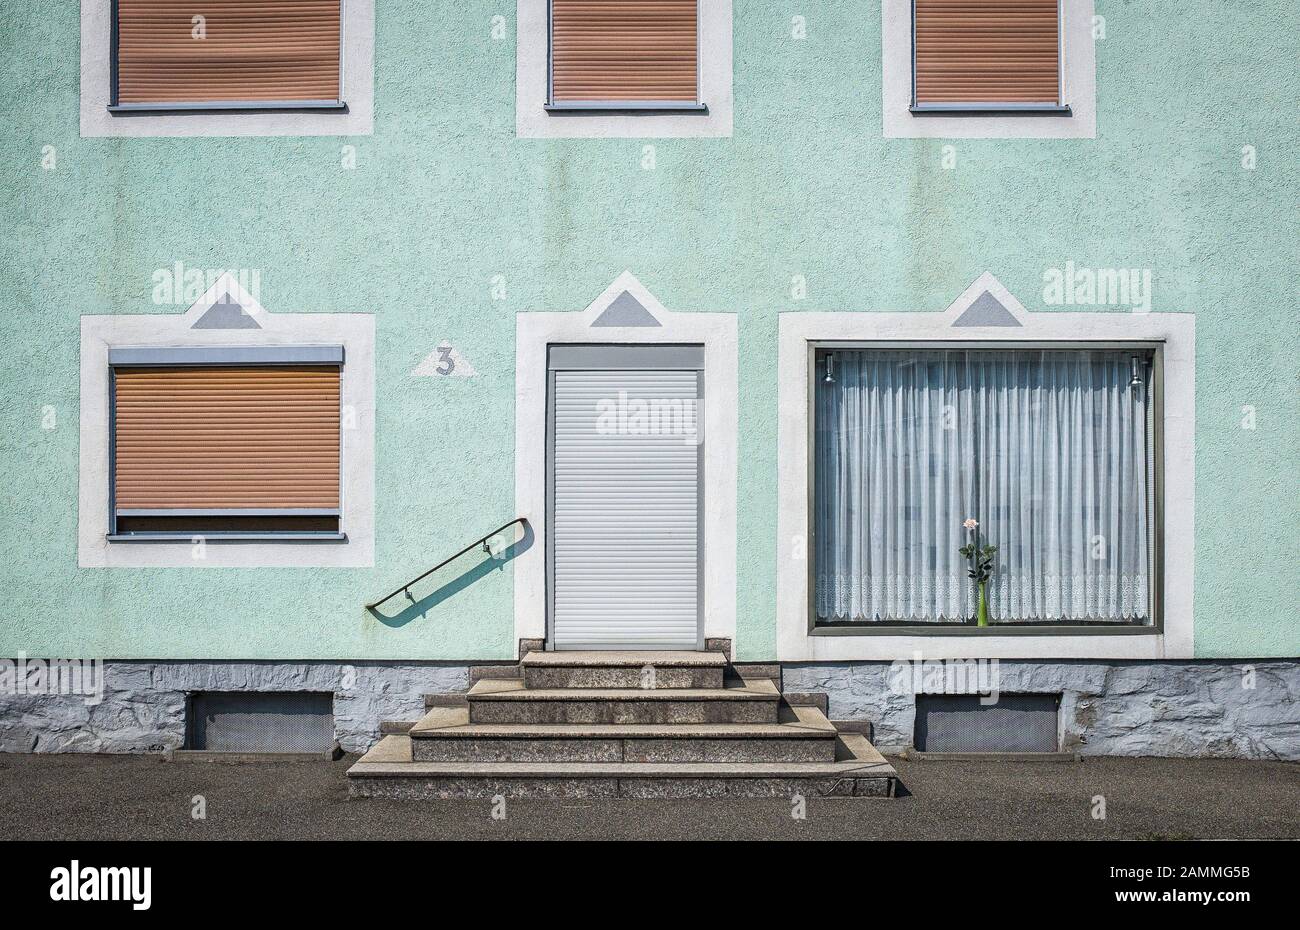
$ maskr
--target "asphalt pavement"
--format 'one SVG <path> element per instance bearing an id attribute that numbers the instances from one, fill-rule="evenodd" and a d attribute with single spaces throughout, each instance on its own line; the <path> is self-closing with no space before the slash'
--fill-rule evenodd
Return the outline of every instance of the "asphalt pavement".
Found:
<path id="1" fill-rule="evenodd" d="M 1202 759 L 1093 758 L 1078 762 L 893 760 L 906 790 L 895 799 L 808 799 L 802 820 L 790 800 L 507 800 L 504 819 L 493 818 L 491 801 L 408 802 L 348 799 L 344 772 L 350 761 L 236 764 L 164 762 L 160 757 L 66 754 L 0 755 L 0 834 L 9 839 L 750 839 L 878 840 L 883 839 L 1117 839 L 1300 838 L 1300 763 Z"/>

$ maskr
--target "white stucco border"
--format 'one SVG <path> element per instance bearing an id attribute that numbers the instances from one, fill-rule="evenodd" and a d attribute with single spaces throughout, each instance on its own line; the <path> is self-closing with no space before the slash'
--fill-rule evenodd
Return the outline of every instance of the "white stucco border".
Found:
<path id="1" fill-rule="evenodd" d="M 119 115 L 109 114 L 111 62 L 111 0 L 81 0 L 80 105 L 80 136 L 85 137 L 224 137 L 247 136 L 338 136 L 369 135 L 373 133 L 375 0 L 344 0 L 342 36 L 343 41 L 342 96 L 348 111 L 259 111 L 164 113 Z"/>
<path id="2" fill-rule="evenodd" d="M 516 133 L 518 138 L 678 138 L 731 137 L 733 130 L 733 83 L 732 0 L 700 0 L 699 100 L 709 108 L 707 113 L 636 112 L 614 113 L 587 112 L 554 114 L 546 111 L 548 52 L 548 0 L 517 0 Z"/>
<path id="3" fill-rule="evenodd" d="M 547 607 L 546 572 L 546 445 L 548 345 L 569 343 L 642 344 L 703 344 L 705 356 L 704 441 L 704 636 L 731 638 L 735 649 L 737 548 L 736 529 L 738 450 L 738 325 L 735 313 L 669 312 L 630 272 L 624 272 L 582 312 L 520 312 L 516 318 L 516 513 L 528 519 L 534 543 L 514 561 L 515 637 L 545 639 Z M 626 290 L 661 323 L 659 327 L 591 327 L 592 322 Z"/>
<path id="4" fill-rule="evenodd" d="M 1045 114 L 1035 115 L 913 115 L 909 110 L 912 94 L 912 0 L 882 0 L 882 42 L 883 134 L 885 138 L 1096 138 L 1096 56 L 1093 32 L 1094 0 L 1062 0 L 1063 101 L 1072 108 L 1069 116 Z"/>
<path id="5" fill-rule="evenodd" d="M 372 314 L 272 314 L 262 309 L 231 277 L 223 276 L 184 314 L 83 316 L 81 320 L 78 566 L 84 568 L 373 567 L 375 524 L 374 462 L 375 382 L 375 326 Z M 345 414 L 342 432 L 342 528 L 346 541 L 207 541 L 198 559 L 190 540 L 109 542 L 109 348 L 119 346 L 247 346 L 324 344 L 344 346 L 341 404 Z M 229 293 L 261 324 L 261 329 L 191 329 L 191 325 L 213 304 Z"/>
<path id="6" fill-rule="evenodd" d="M 781 661 L 887 660 L 923 658 L 1150 659 L 1193 659 L 1195 364 L 1195 316 L 1187 313 L 1043 312 L 1030 314 L 991 274 L 984 274 L 944 312 L 782 312 L 779 319 L 779 369 L 778 471 L 777 658 Z M 1156 635 L 915 635 L 810 635 L 808 631 L 808 564 L 784 541 L 810 538 L 809 489 L 809 342 L 828 340 L 1164 341 L 1164 544 L 1163 633 Z M 987 289 L 1023 324 L 1019 327 L 952 327 L 952 322 Z"/>

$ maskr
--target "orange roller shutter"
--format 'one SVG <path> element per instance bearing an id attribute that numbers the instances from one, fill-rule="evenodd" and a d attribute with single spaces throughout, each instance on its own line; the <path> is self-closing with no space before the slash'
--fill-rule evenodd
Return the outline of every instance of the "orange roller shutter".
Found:
<path id="1" fill-rule="evenodd" d="M 340 0 L 118 0 L 117 43 L 117 101 L 121 104 L 285 101 L 331 102 L 340 100 Z M 203 16 L 202 38 L 196 38 L 195 16 Z"/>
<path id="2" fill-rule="evenodd" d="M 552 99 L 556 103 L 583 101 L 606 102 L 693 102 L 697 101 L 698 0 L 552 0 L 551 25 Z"/>
<path id="3" fill-rule="evenodd" d="M 114 492 L 116 509 L 338 509 L 340 505 L 340 370 L 335 367 L 303 367 L 263 368 L 119 368 L 115 370 Z"/>
<path id="4" fill-rule="evenodd" d="M 1060 51 L 1058 0 L 915 0 L 915 91 L 917 104 L 1059 104 Z"/>

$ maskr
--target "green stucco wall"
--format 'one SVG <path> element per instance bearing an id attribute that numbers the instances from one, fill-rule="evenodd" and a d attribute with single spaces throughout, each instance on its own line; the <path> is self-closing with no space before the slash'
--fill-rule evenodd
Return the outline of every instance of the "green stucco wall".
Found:
<path id="1" fill-rule="evenodd" d="M 957 169 L 940 168 L 942 141 L 881 138 L 880 2 L 735 3 L 735 137 L 715 140 L 656 140 L 657 168 L 643 171 L 641 140 L 516 140 L 514 3 L 476 0 L 434 16 L 427 1 L 380 0 L 377 19 L 375 135 L 361 138 L 82 139 L 78 136 L 79 4 L 13 0 L 0 26 L 4 260 L 0 268 L 0 470 L 6 491 L 0 526 L 5 604 L 0 653 L 154 657 L 504 658 L 514 655 L 511 569 L 491 569 L 424 615 L 391 627 L 366 614 L 361 604 L 514 515 L 514 318 L 517 310 L 579 310 L 627 268 L 672 310 L 734 311 L 740 315 L 739 657 L 774 657 L 777 325 L 780 310 L 940 310 L 985 270 L 995 274 L 1032 311 L 1043 311 L 1042 270 L 1065 265 L 1152 268 L 1155 310 L 1197 314 L 1196 653 L 1207 658 L 1300 655 L 1295 537 L 1297 297 L 1296 66 L 1300 8 L 1290 0 L 1098 0 L 1108 36 L 1098 43 L 1098 139 L 956 142 Z M 374 312 L 378 323 L 377 546 L 374 569 L 77 569 L 78 329 L 81 314 L 153 313 L 151 273 L 179 261 L 196 268 L 257 268 L 270 312 Z M 409 371 L 445 338 L 480 372 L 474 379 L 409 378 Z M 341 144 L 357 146 L 358 168 L 340 169 Z M 793 13 L 808 18 L 807 40 L 789 38 Z M 791 300 L 791 276 L 807 277 L 808 298 Z M 493 14 L 510 22 L 503 41 L 489 37 Z M 492 276 L 505 276 L 507 299 L 491 300 Z M 1257 429 L 1241 429 L 1243 405 L 1256 408 Z M 1256 170 L 1241 167 L 1244 145 L 1258 149 Z M 42 169 L 42 147 L 56 147 L 57 169 Z M 42 428 L 44 407 L 55 408 L 57 427 Z"/>

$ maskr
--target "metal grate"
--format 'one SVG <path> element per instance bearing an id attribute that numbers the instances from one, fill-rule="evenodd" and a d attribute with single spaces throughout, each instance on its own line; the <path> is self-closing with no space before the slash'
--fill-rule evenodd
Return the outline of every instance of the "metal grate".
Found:
<path id="1" fill-rule="evenodd" d="M 328 692 L 202 692 L 193 694 L 190 699 L 187 748 L 196 750 L 246 752 L 326 753 L 334 746 L 334 726 L 332 712 L 332 694 Z"/>
<path id="2" fill-rule="evenodd" d="M 1053 694 L 1000 694 L 996 704 L 981 705 L 979 695 L 918 695 L 915 734 L 916 748 L 923 752 L 1056 752 L 1058 748 L 1058 712 L 1060 696 Z"/>

